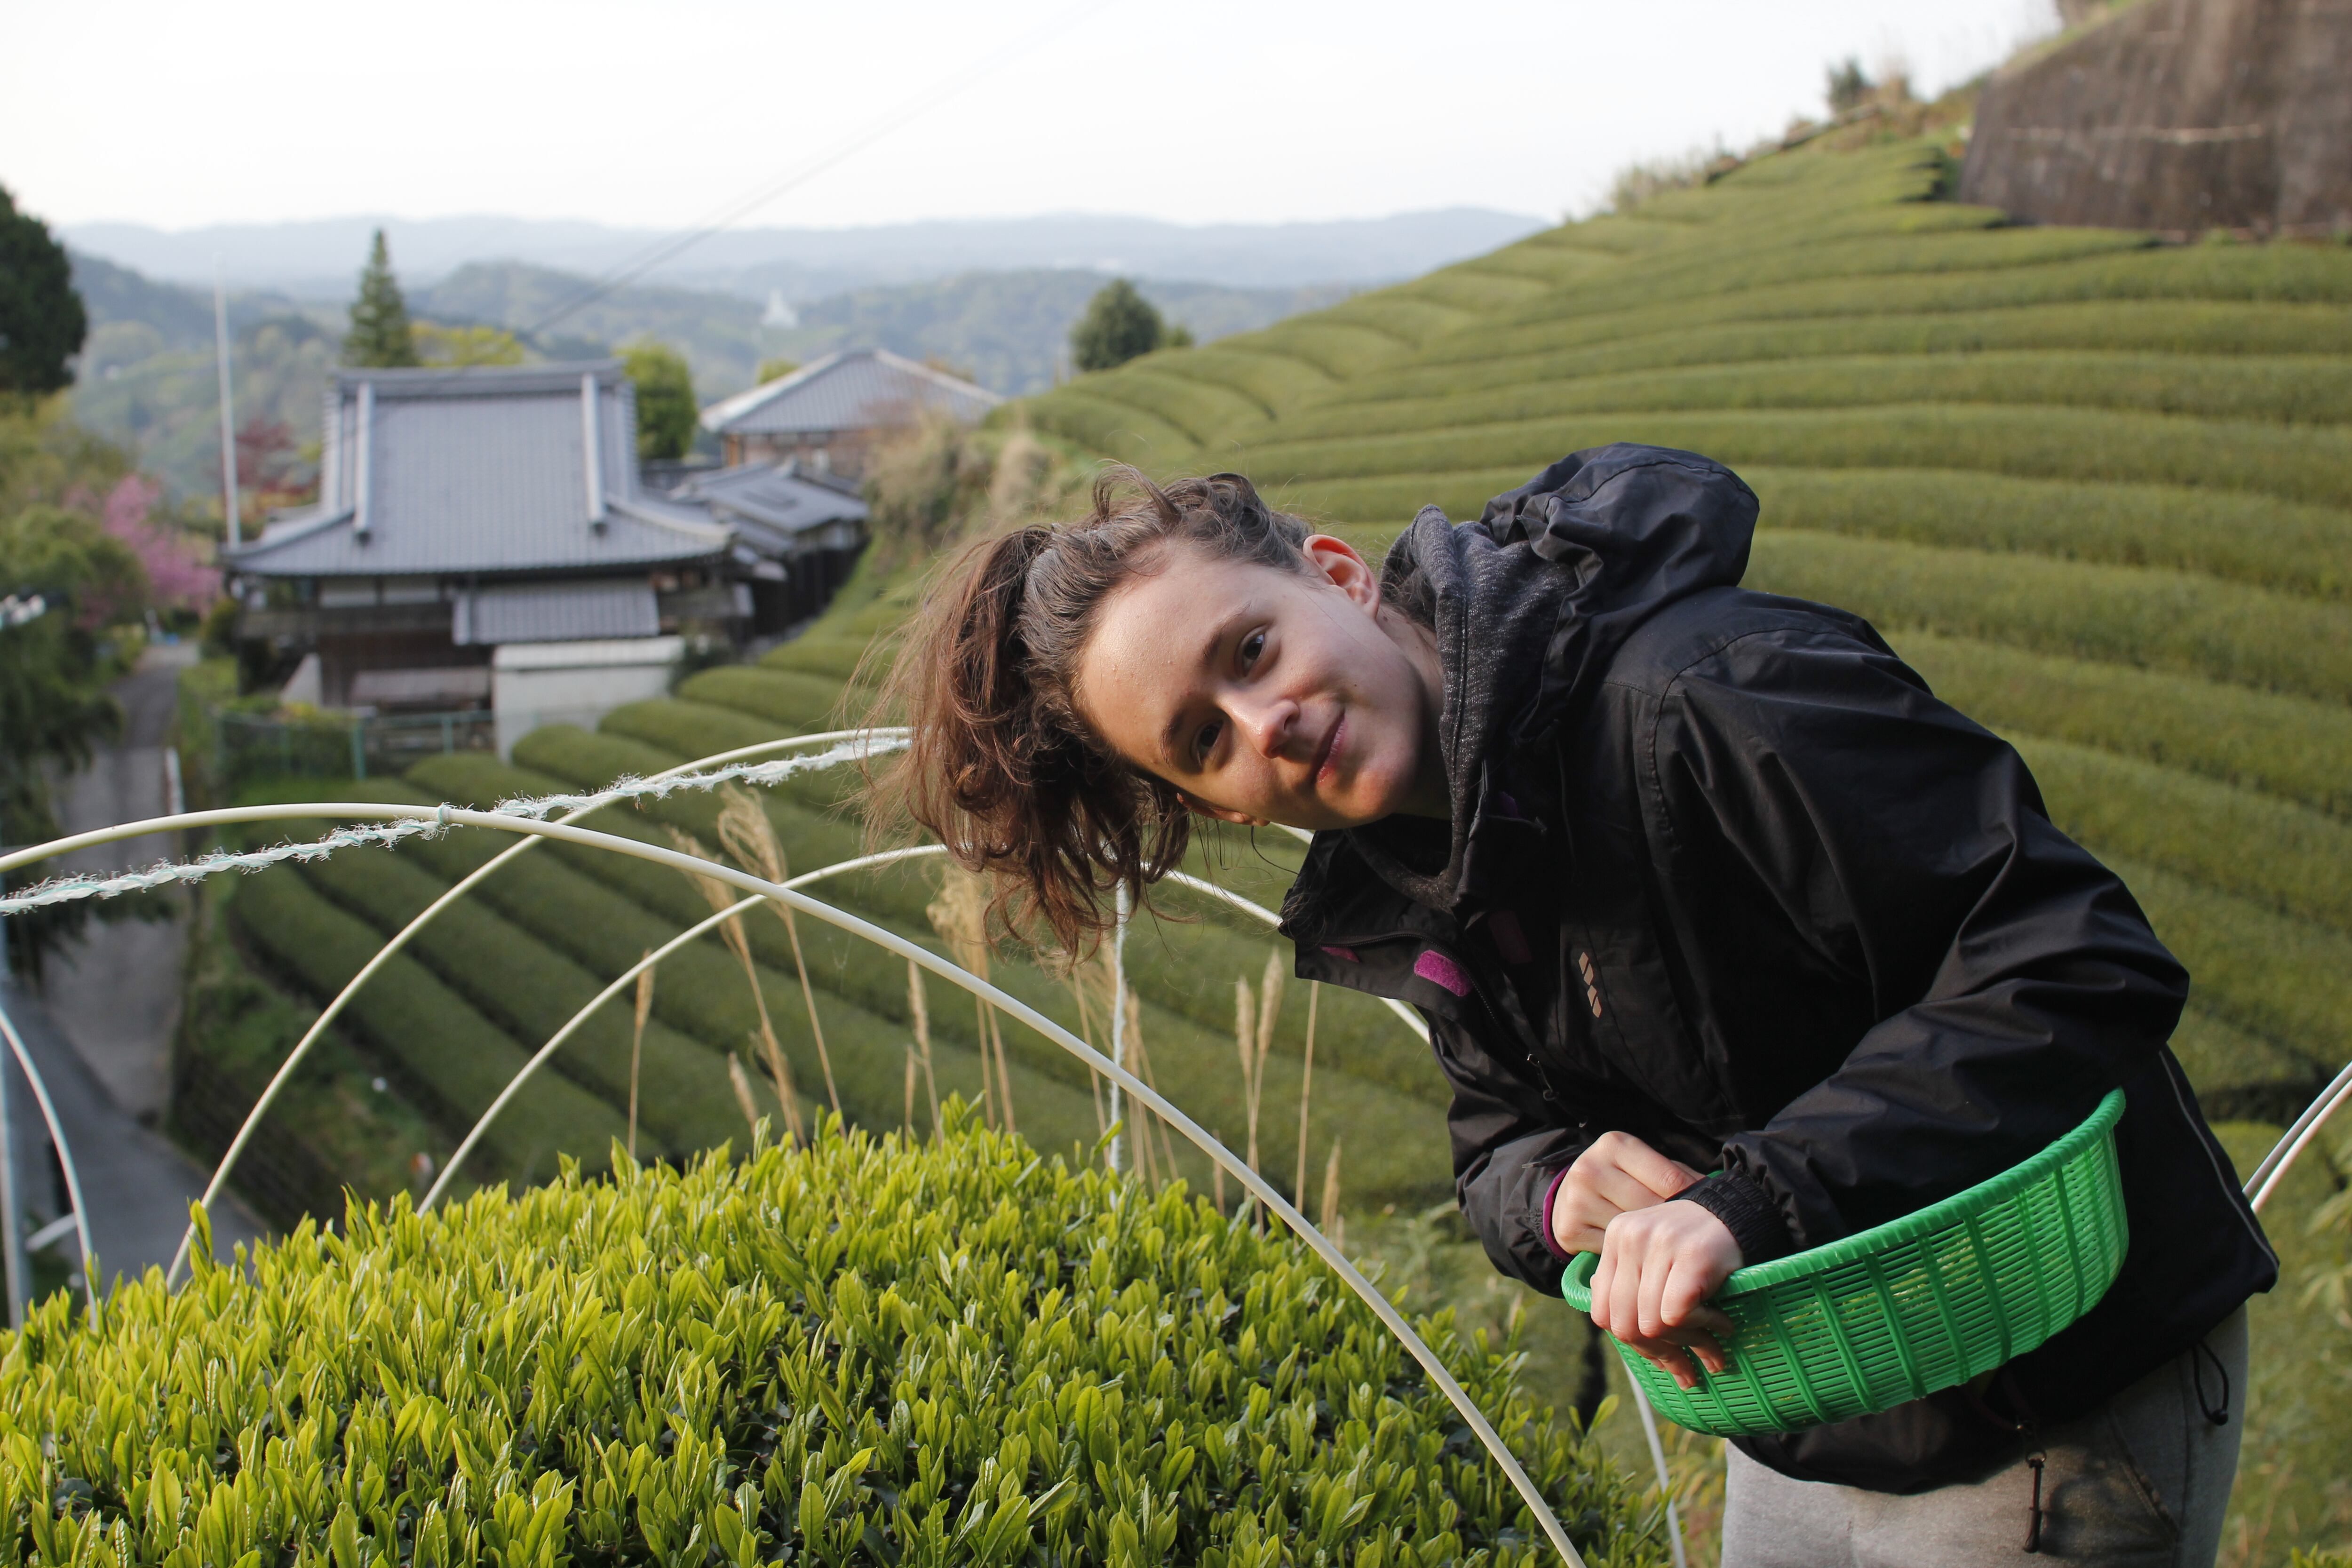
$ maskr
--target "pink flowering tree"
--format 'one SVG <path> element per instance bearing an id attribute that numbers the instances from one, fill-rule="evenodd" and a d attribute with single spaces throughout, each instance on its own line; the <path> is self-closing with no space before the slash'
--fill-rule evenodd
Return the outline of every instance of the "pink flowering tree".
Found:
<path id="1" fill-rule="evenodd" d="M 163 490 L 159 483 L 135 472 L 121 478 L 109 491 L 100 508 L 105 531 L 127 544 L 146 571 L 152 602 L 159 607 L 181 607 L 201 612 L 219 596 L 221 582 L 220 571 L 205 563 L 208 542 L 180 528 L 156 510 Z"/>

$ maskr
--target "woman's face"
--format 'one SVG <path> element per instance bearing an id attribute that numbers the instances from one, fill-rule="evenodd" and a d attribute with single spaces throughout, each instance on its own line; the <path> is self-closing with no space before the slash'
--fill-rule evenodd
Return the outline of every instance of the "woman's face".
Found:
<path id="1" fill-rule="evenodd" d="M 1177 787 L 1192 808 L 1229 822 L 1319 829 L 1362 825 L 1400 812 L 1445 818 L 1451 812 L 1437 738 L 1443 675 L 1428 634 L 1381 604 L 1376 574 L 1350 545 L 1320 534 L 1307 541 L 1304 571 L 1211 558 L 1186 545 L 1170 545 L 1154 570 L 1134 576 L 1106 598 L 1078 660 L 1075 696 L 1081 714 L 1121 758 Z"/>

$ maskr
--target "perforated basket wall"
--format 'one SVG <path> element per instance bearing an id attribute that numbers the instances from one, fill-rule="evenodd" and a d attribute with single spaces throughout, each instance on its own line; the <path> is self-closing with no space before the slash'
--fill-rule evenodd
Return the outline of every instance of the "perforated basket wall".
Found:
<path id="1" fill-rule="evenodd" d="M 1713 1300 L 1738 1327 L 1727 1349 L 1731 1366 L 1685 1391 L 1644 1358 L 1618 1345 L 1618 1352 L 1659 1413 L 1689 1428 L 1717 1435 L 1783 1431 L 1875 1413 L 1969 1380 L 2038 1346 L 2096 1304 L 2118 1272 L 2129 1242 L 2113 1131 L 2125 1106 L 2120 1089 L 2109 1092 L 2090 1118 L 2049 1148 L 2000 1175 L 1913 1215 L 1816 1249 L 1738 1270 Z M 1578 1310 L 1590 1310 L 1590 1282 L 1599 1257 L 1582 1253 L 1569 1268 L 1562 1295 Z"/>

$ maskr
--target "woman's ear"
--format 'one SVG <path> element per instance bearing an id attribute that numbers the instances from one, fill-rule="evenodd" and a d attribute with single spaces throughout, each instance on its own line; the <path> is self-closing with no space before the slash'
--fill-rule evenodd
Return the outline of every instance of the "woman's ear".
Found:
<path id="1" fill-rule="evenodd" d="M 1379 574 L 1352 545 L 1341 539 L 1327 534 L 1313 534 L 1302 542 L 1301 550 L 1310 566 L 1367 611 L 1377 609 L 1380 602 Z"/>

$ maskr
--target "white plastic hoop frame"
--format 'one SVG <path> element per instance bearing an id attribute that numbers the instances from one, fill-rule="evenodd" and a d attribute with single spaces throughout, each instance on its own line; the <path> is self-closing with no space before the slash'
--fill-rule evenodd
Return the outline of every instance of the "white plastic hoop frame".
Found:
<path id="1" fill-rule="evenodd" d="M 372 957 L 289 1056 L 215 1172 L 203 1202 L 215 1201 L 226 1174 L 295 1064 L 352 994 L 427 921 L 513 856 L 543 838 L 607 849 L 735 887 L 860 936 L 982 999 L 1076 1057 L 1188 1139 L 1298 1236 L 1356 1294 L 1415 1360 L 1493 1458 L 1564 1563 L 1583 1568 L 1583 1561 L 1533 1481 L 1477 1405 L 1398 1310 L 1321 1232 L 1247 1163 L 1121 1064 L 1110 1060 L 1035 1009 L 913 942 L 806 895 L 791 883 L 772 883 L 725 865 L 560 821 L 545 822 L 505 814 L 392 804 L 343 802 L 245 807 L 168 816 L 74 836 L 0 858 L 0 873 L 79 848 L 160 832 L 256 821 L 328 817 L 369 821 L 431 820 L 443 826 L 477 826 L 520 835 L 524 839 L 455 885 Z M 661 778 L 742 756 L 844 738 L 836 734 L 792 738 L 683 764 Z M 525 1075 L 551 1055 L 561 1037 L 526 1063 Z M 798 884 L 850 868 L 846 864 L 793 879 Z M 173 1271 L 184 1262 L 190 1242 L 184 1238 Z M 587 1016 L 583 1010 L 559 1036 L 566 1035 Z M 1270 912 L 1248 904 L 1251 912 L 1271 920 Z"/>

